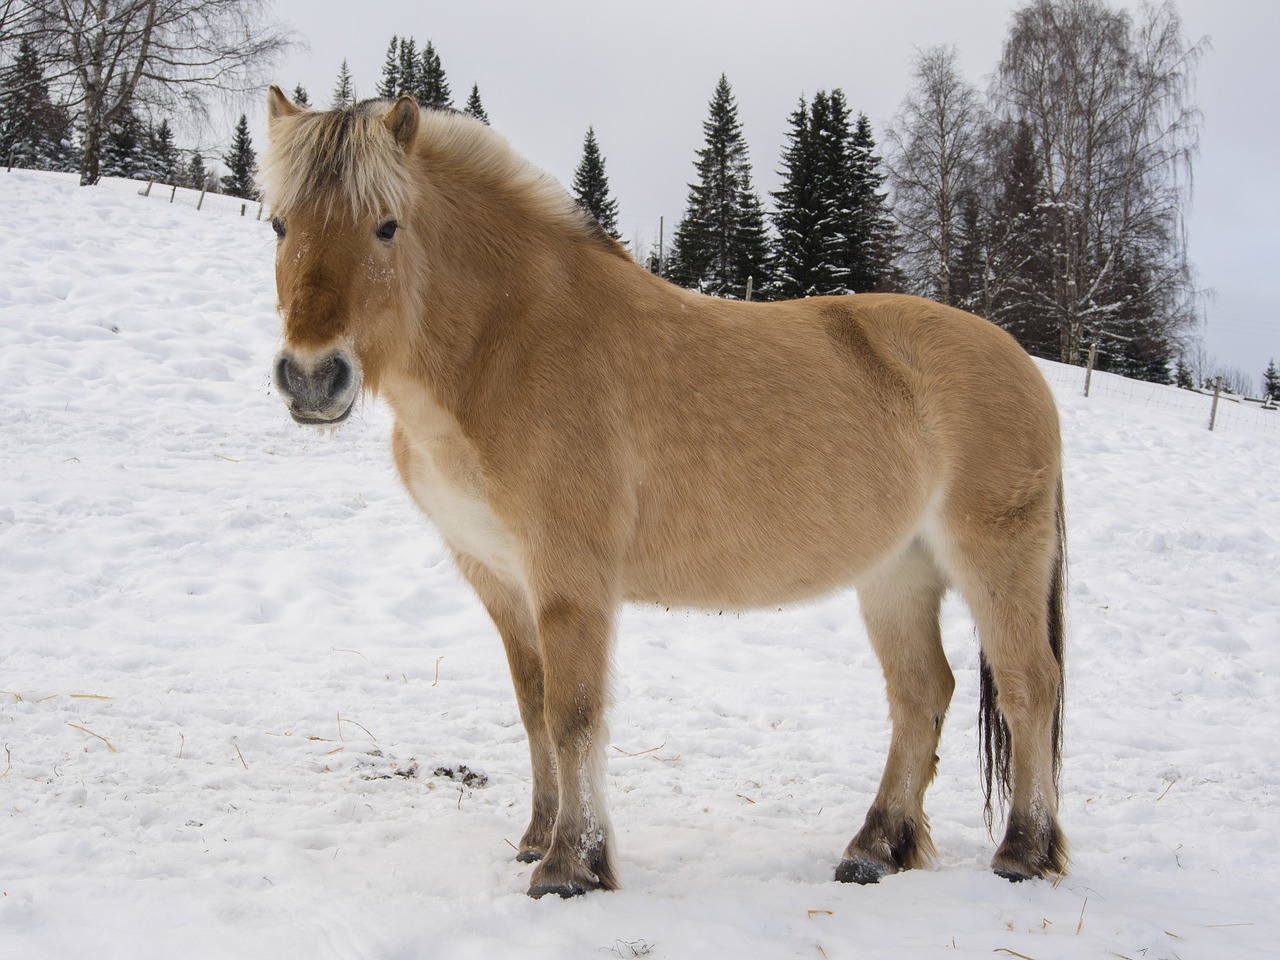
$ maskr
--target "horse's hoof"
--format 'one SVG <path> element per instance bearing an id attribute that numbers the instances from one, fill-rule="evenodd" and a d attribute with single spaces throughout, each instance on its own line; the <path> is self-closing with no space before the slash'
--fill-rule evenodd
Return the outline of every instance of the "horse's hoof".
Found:
<path id="1" fill-rule="evenodd" d="M 1019 871 L 1007 867 L 995 866 L 992 870 L 996 875 L 1012 883 L 1019 883 L 1028 880 L 1033 879 L 1033 877 Z"/>
<path id="2" fill-rule="evenodd" d="M 892 872 L 890 868 L 886 865 L 862 859 L 844 859 L 839 865 L 835 873 L 835 880 L 842 883 L 856 883 L 862 885 L 878 883 L 881 878 Z"/>
<path id="3" fill-rule="evenodd" d="M 521 863 L 535 863 L 543 859 L 544 852 L 536 850 L 522 850 L 516 855 L 515 860 Z"/>
<path id="4" fill-rule="evenodd" d="M 586 894 L 586 888 L 577 885 L 567 884 L 532 884 L 526 894 L 533 899 L 540 899 L 549 894 L 558 896 L 564 899 L 568 899 Z"/>

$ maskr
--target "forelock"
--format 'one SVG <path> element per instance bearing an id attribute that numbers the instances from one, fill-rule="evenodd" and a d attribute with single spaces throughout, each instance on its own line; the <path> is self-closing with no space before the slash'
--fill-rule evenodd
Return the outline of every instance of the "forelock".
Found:
<path id="1" fill-rule="evenodd" d="M 271 127 L 269 143 L 258 173 L 264 199 L 276 215 L 303 207 L 316 205 L 331 217 L 344 205 L 356 216 L 379 216 L 404 209 L 410 191 L 410 173 L 404 149 L 398 146 L 384 119 L 392 105 L 384 101 L 369 101 L 324 112 L 303 112 L 278 119 Z"/>

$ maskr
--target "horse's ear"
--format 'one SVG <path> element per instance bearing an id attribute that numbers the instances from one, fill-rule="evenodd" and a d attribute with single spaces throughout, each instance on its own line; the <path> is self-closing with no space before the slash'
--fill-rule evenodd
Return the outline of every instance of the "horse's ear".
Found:
<path id="1" fill-rule="evenodd" d="M 420 109 L 418 103 L 411 96 L 403 95 L 396 102 L 387 116 L 385 121 L 397 144 L 407 150 L 413 142 L 417 132 L 420 121 Z"/>
<path id="2" fill-rule="evenodd" d="M 269 123 L 273 123 L 279 119 L 303 112 L 301 108 L 290 102 L 278 86 L 271 85 L 268 92 L 267 101 Z"/>

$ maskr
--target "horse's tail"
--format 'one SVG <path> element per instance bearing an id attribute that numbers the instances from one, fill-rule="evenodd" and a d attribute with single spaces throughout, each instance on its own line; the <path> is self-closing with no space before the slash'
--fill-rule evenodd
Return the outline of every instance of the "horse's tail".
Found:
<path id="1" fill-rule="evenodd" d="M 1055 795 L 1059 787 L 1063 740 L 1065 687 L 1065 622 L 1067 550 L 1063 480 L 1060 472 L 1057 485 L 1054 522 L 1056 542 L 1053 568 L 1046 605 L 1047 633 L 1051 651 L 1059 669 L 1059 681 L 1054 712 L 1052 739 L 1052 765 Z M 993 824 L 993 795 L 1003 805 L 1008 798 L 1012 783 L 1010 764 L 1010 734 L 1004 718 L 998 709 L 995 678 L 985 655 L 980 654 L 979 747 L 985 799 L 984 815 L 989 832 Z"/>

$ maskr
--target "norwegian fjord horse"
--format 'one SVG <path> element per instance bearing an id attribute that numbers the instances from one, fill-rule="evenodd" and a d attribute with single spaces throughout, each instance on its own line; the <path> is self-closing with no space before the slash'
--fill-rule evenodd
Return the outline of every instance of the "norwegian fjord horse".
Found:
<path id="1" fill-rule="evenodd" d="M 1032 360 L 998 327 L 968 314 L 904 295 L 862 295 L 765 304 L 712 299 L 674 286 L 636 266 L 561 190 L 484 125 L 458 114 L 423 110 L 409 97 L 320 112 L 303 111 L 272 87 L 263 180 L 278 239 L 276 274 L 284 344 L 273 369 L 277 389 L 297 422 L 329 426 L 345 419 L 363 390 L 383 397 L 395 413 L 392 448 L 402 482 L 440 532 L 498 629 L 508 658 L 532 759 L 532 813 L 517 859 L 536 863 L 529 893 L 570 895 L 619 885 L 603 788 L 610 653 L 617 609 L 626 600 L 713 609 L 771 606 L 853 587 L 887 683 L 892 736 L 879 791 L 835 872 L 838 880 L 864 882 L 930 862 L 935 853 L 922 803 L 954 682 L 941 642 L 938 607 L 949 586 L 962 594 L 978 626 L 982 670 L 981 725 L 988 816 L 993 792 L 1010 806 L 992 868 L 1012 880 L 1063 872 L 1068 855 L 1057 817 L 1062 695 L 1064 541 L 1060 436 L 1054 400 Z"/>

